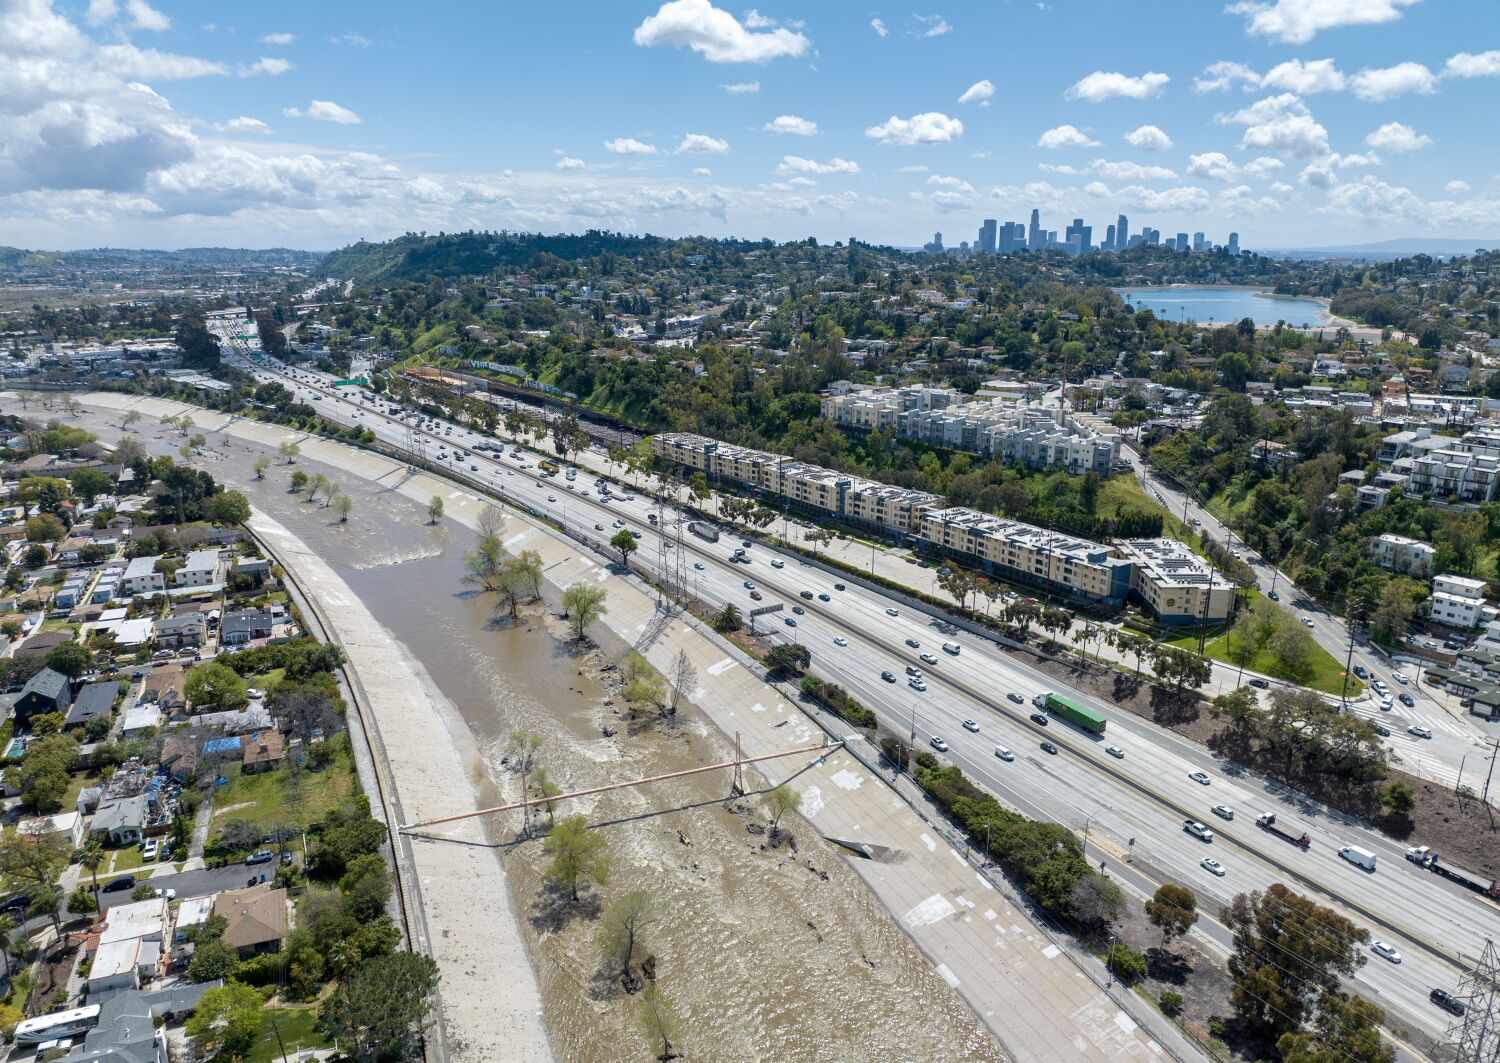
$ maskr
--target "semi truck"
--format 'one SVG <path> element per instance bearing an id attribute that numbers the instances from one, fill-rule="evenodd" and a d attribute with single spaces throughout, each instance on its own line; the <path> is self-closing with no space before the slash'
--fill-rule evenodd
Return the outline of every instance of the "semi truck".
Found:
<path id="1" fill-rule="evenodd" d="M 1103 735 L 1106 728 L 1106 719 L 1097 713 L 1065 697 L 1052 692 L 1043 692 L 1032 699 L 1035 706 L 1060 717 L 1091 733 Z"/>
<path id="2" fill-rule="evenodd" d="M 703 522 L 693 521 L 688 524 L 689 532 L 708 542 L 717 542 L 720 536 L 717 529 Z"/>
<path id="3" fill-rule="evenodd" d="M 1439 853 L 1426 846 L 1410 847 L 1406 852 L 1406 859 L 1417 864 L 1465 887 L 1492 898 L 1500 899 L 1500 881 L 1488 876 L 1476 874 L 1453 865 L 1441 862 Z"/>
<path id="4" fill-rule="evenodd" d="M 1266 813 L 1258 816 L 1256 822 L 1263 829 L 1277 836 L 1306 851 L 1310 848 L 1310 838 L 1307 833 L 1278 824 L 1276 815 L 1272 813 Z"/>

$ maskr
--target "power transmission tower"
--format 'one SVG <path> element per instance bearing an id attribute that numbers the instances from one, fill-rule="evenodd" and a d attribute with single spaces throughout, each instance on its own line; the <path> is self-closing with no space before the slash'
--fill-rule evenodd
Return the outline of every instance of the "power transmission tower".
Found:
<path id="1" fill-rule="evenodd" d="M 1463 977 L 1453 997 L 1465 1007 L 1463 1017 L 1451 1025 L 1447 1033 L 1448 1042 L 1454 1046 L 1456 1063 L 1495 1063 L 1500 1060 L 1500 952 L 1492 939 L 1488 939 L 1485 947 L 1474 968 Z"/>

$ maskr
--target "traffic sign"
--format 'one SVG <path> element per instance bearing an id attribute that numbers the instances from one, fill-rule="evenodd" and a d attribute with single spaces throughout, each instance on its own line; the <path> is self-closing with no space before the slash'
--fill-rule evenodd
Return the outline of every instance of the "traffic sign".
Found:
<path id="1" fill-rule="evenodd" d="M 783 610 L 785 605 L 779 603 L 752 609 L 749 614 L 751 618 Z"/>

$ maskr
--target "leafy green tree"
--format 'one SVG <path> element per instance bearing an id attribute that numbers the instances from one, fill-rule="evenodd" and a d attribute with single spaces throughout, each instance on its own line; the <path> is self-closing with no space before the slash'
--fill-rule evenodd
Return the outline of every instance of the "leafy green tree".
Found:
<path id="1" fill-rule="evenodd" d="M 250 986 L 233 980 L 221 986 L 209 989 L 204 993 L 193 1014 L 186 1023 L 185 1031 L 203 1058 L 215 1060 L 230 1060 L 242 1057 L 253 1045 L 259 1032 L 263 1003 L 260 993 Z"/>
<path id="2" fill-rule="evenodd" d="M 555 887 L 566 889 L 574 902 L 579 901 L 579 887 L 590 879 L 601 885 L 608 883 L 611 865 L 603 836 L 589 828 L 584 816 L 569 816 L 558 821 L 544 842 L 544 852 L 552 859 L 543 872 L 545 880 Z"/>
<path id="3" fill-rule="evenodd" d="M 766 654 L 765 664 L 768 671 L 774 673 L 799 674 L 810 665 L 811 655 L 807 647 L 798 643 L 781 643 L 771 648 Z"/>
<path id="4" fill-rule="evenodd" d="M 72 679 L 77 679 L 94 666 L 94 655 L 86 646 L 76 642 L 68 642 L 60 644 L 49 651 L 44 659 L 46 666 Z"/>
<path id="5" fill-rule="evenodd" d="M 68 478 L 73 490 L 88 506 L 92 506 L 97 497 L 111 493 L 115 486 L 113 478 L 94 468 L 81 468 L 70 471 Z"/>
<path id="6" fill-rule="evenodd" d="M 1283 1063 L 1392 1063 L 1396 1058 L 1396 1048 L 1382 1039 L 1380 1031 L 1385 1018 L 1384 1010 L 1360 997 L 1339 992 L 1327 992 L 1319 999 L 1318 1012 L 1310 1031 L 1285 1033 L 1276 1041 L 1276 1049 Z"/>
<path id="7" fill-rule="evenodd" d="M 1416 804 L 1414 792 L 1409 785 L 1399 782 L 1391 782 L 1379 791 L 1379 797 L 1381 804 L 1399 814 L 1410 814 L 1415 808 Z"/>
<path id="8" fill-rule="evenodd" d="M 627 654 L 622 666 L 622 695 L 627 701 L 637 705 L 648 704 L 655 706 L 663 705 L 665 698 L 665 685 L 660 676 L 641 654 L 633 650 Z"/>
<path id="9" fill-rule="evenodd" d="M 1096 931 L 1113 923 L 1118 919 L 1124 908 L 1124 897 L 1118 885 L 1106 875 L 1090 871 L 1076 882 L 1069 896 L 1069 909 L 1074 919 L 1081 925 Z"/>
<path id="10" fill-rule="evenodd" d="M 319 1015 L 318 1027 L 325 1036 L 338 1042 L 353 1063 L 398 1063 L 415 1057 L 422 1029 L 429 1020 L 439 977 L 437 965 L 431 958 L 421 953 L 398 952 L 364 960 L 327 1002 Z"/>
<path id="11" fill-rule="evenodd" d="M 617 966 L 622 980 L 628 983 L 632 980 L 631 968 L 645 948 L 642 939 L 642 931 L 657 920 L 657 907 L 653 892 L 643 889 L 635 889 L 622 894 L 611 901 L 603 910 L 596 939 L 605 960 Z"/>
<path id="12" fill-rule="evenodd" d="M 308 486 L 310 479 L 307 473 L 300 469 L 292 471 L 290 478 L 290 488 L 293 493 L 297 493 L 303 490 Z"/>
<path id="13" fill-rule="evenodd" d="M 254 478 L 260 480 L 265 478 L 265 473 L 271 463 L 269 458 L 264 455 L 259 455 L 252 461 L 252 469 L 254 473 Z"/>
<path id="14" fill-rule="evenodd" d="M 569 620 L 575 641 L 581 641 L 588 625 L 607 613 L 606 597 L 607 593 L 603 587 L 590 583 L 574 583 L 563 590 L 562 603 L 565 614 Z"/>
<path id="15" fill-rule="evenodd" d="M 802 794 L 783 783 L 772 789 L 766 796 L 766 807 L 771 816 L 771 829 L 773 834 L 779 830 L 779 822 L 786 813 L 796 812 L 800 807 L 802 802 Z"/>
<path id="16" fill-rule="evenodd" d="M 237 708 L 248 701 L 248 686 L 240 676 L 226 665 L 211 661 L 198 664 L 189 670 L 184 682 L 184 693 L 193 706 L 202 710 L 220 711 Z"/>
<path id="17" fill-rule="evenodd" d="M 429 517 L 429 523 L 436 524 L 442 518 L 444 511 L 444 504 L 443 500 L 440 496 L 434 495 L 429 500 L 427 508 L 427 512 Z"/>
<path id="18" fill-rule="evenodd" d="M 204 507 L 204 515 L 211 522 L 221 525 L 237 525 L 246 523 L 250 519 L 251 511 L 248 501 L 242 493 L 235 491 L 223 491 L 211 496 Z"/>
<path id="19" fill-rule="evenodd" d="M 68 896 L 67 909 L 70 914 L 83 915 L 91 915 L 98 911 L 98 905 L 95 894 L 80 885 Z"/>
<path id="20" fill-rule="evenodd" d="M 1147 901 L 1144 907 L 1148 920 L 1162 932 L 1164 948 L 1173 940 L 1186 934 L 1198 920 L 1197 899 L 1195 894 L 1190 888 L 1167 882 L 1157 889 L 1151 900 Z"/>
<path id="21" fill-rule="evenodd" d="M 732 603 L 727 603 L 713 619 L 713 626 L 715 630 L 724 633 L 737 631 L 743 624 L 741 612 L 737 606 Z"/>
<path id="22" fill-rule="evenodd" d="M 70 784 L 70 773 L 76 768 L 78 760 L 78 743 L 69 735 L 55 734 L 31 741 L 21 762 L 6 769 L 6 780 L 20 791 L 23 802 L 43 814 L 50 814 L 61 809 Z"/>
<path id="23" fill-rule="evenodd" d="M 610 545 L 621 553 L 622 564 L 628 569 L 628 558 L 630 554 L 638 549 L 638 543 L 630 529 L 626 528 L 618 531 L 610 540 Z"/>
<path id="24" fill-rule="evenodd" d="M 1233 934 L 1234 953 L 1228 965 L 1233 982 L 1231 1006 L 1248 1031 L 1272 1041 L 1301 1029 L 1322 995 L 1336 992 L 1341 979 L 1349 977 L 1366 962 L 1362 947 L 1369 942 L 1369 932 L 1334 912 L 1276 882 L 1266 890 L 1238 894 L 1221 913 L 1221 921 Z"/>
<path id="25" fill-rule="evenodd" d="M 678 1058 L 680 1054 L 674 1050 L 673 1044 L 682 1042 L 682 1023 L 671 1000 L 656 982 L 648 982 L 639 999 L 639 1026 L 656 1059 L 662 1063 Z"/>
<path id="26" fill-rule="evenodd" d="M 41 513 L 28 518 L 25 524 L 25 537 L 28 542 L 36 543 L 61 541 L 67 534 L 66 526 L 52 513 Z"/>

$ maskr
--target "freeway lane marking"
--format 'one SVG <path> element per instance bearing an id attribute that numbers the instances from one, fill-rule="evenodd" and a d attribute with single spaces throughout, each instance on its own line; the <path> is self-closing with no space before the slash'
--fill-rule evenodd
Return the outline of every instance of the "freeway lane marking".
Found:
<path id="1" fill-rule="evenodd" d="M 708 674 L 716 677 L 735 667 L 737 663 L 732 658 L 726 657 L 707 669 Z"/>

